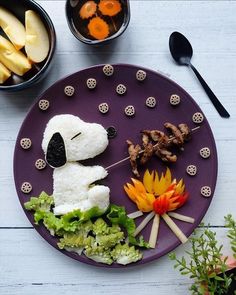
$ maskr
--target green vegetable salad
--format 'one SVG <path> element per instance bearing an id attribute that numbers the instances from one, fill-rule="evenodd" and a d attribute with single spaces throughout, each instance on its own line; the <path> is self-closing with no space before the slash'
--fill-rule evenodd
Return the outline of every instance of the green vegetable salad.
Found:
<path id="1" fill-rule="evenodd" d="M 43 192 L 37 197 L 31 197 L 30 201 L 25 203 L 26 210 L 34 211 L 34 219 L 36 224 L 42 222 L 52 235 L 59 237 L 58 247 L 81 255 L 83 252 L 88 258 L 100 263 L 104 263 L 109 265 L 115 262 L 119 264 L 125 265 L 142 259 L 142 254 L 139 247 L 149 248 L 148 243 L 141 236 L 138 241 L 134 236 L 136 227 L 133 219 L 129 218 L 126 213 L 124 207 L 114 205 L 110 205 L 109 209 L 105 213 L 100 211 L 97 206 L 85 212 L 78 210 L 71 212 L 59 217 L 55 216 L 51 210 L 54 204 L 53 196 L 49 196 L 47 193 Z"/>

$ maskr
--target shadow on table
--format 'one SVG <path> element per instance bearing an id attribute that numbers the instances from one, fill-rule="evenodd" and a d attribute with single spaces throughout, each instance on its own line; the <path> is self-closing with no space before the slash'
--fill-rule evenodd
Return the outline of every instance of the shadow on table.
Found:
<path id="1" fill-rule="evenodd" d="M 107 44 L 99 46 L 89 46 L 84 44 L 80 47 L 80 51 L 82 50 L 81 49 L 85 52 L 84 57 L 84 63 L 88 65 L 104 64 L 109 63 L 113 63 L 112 61 L 112 57 L 118 53 L 119 53 L 123 50 L 122 49 L 125 42 L 126 44 L 125 48 L 129 42 L 129 34 L 126 34 L 124 39 L 122 35 L 121 37 L 114 40 Z"/>

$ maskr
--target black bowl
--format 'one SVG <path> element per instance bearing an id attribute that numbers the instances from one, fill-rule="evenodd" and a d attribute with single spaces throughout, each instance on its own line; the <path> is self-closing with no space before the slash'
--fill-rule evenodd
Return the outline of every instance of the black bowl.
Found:
<path id="1" fill-rule="evenodd" d="M 129 0 L 120 0 L 123 6 L 123 17 L 121 26 L 118 31 L 107 38 L 106 38 L 102 40 L 97 40 L 86 38 L 78 28 L 78 26 L 76 26 L 76 18 L 80 16 L 75 12 L 78 4 L 80 0 L 67 0 L 66 3 L 66 16 L 68 25 L 73 35 L 79 40 L 86 44 L 93 45 L 102 45 L 106 44 L 120 36 L 122 34 L 123 34 L 126 29 L 127 28 L 130 21 L 130 7 Z"/>
<path id="2" fill-rule="evenodd" d="M 30 86 L 37 82 L 46 75 L 48 69 L 53 57 L 55 51 L 56 43 L 56 35 L 55 31 L 54 26 L 50 18 L 43 8 L 33 0 L 0 0 L 0 6 L 1 6 L 7 9 L 11 12 L 24 24 L 25 15 L 25 11 L 30 9 L 35 11 L 39 15 L 45 26 L 47 30 L 49 36 L 50 44 L 50 48 L 49 53 L 47 57 L 42 63 L 34 64 L 31 70 L 21 77 L 18 76 L 12 73 L 12 76 L 4 83 L 0 85 L 0 90 L 6 90 L 11 91 L 20 90 Z"/>

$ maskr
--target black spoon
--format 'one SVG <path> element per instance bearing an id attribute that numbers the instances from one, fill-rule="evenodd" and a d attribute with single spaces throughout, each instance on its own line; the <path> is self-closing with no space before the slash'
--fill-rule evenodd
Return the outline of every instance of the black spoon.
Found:
<path id="1" fill-rule="evenodd" d="M 191 59 L 193 54 L 193 50 L 191 45 L 187 38 L 185 36 L 178 32 L 174 32 L 170 35 L 169 40 L 169 45 L 170 51 L 174 60 L 179 64 L 181 65 L 185 65 L 191 68 L 200 82 L 207 94 L 213 104 L 220 115 L 221 117 L 228 118 L 230 117 L 230 115 L 215 95 L 197 70 L 191 63 Z"/>

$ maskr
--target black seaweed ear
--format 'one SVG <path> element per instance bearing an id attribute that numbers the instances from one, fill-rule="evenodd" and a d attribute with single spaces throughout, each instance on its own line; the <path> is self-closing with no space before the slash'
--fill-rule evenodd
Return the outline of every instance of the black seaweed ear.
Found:
<path id="1" fill-rule="evenodd" d="M 51 167 L 56 168 L 63 166 L 67 161 L 66 157 L 66 153 L 64 141 L 60 133 L 58 131 L 56 134 L 55 132 L 50 140 L 47 148 L 46 159 L 47 162 Z"/>

